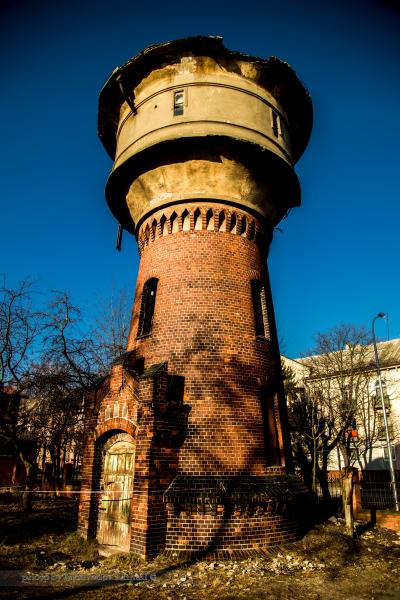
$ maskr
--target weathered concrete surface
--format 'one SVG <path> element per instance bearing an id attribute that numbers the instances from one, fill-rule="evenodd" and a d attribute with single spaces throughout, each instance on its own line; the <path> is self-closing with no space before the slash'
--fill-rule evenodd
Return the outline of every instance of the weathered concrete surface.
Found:
<path id="1" fill-rule="evenodd" d="M 106 195 L 111 208 L 124 227 L 133 232 L 144 217 L 163 205 L 196 199 L 210 199 L 238 204 L 258 213 L 274 226 L 289 208 L 300 204 L 300 188 L 292 166 L 303 150 L 311 130 L 311 104 L 308 94 L 287 64 L 272 57 L 265 61 L 226 50 L 217 38 L 193 38 L 151 48 L 116 71 L 102 91 L 99 108 L 99 131 L 106 148 L 115 161 L 107 186 Z M 182 115 L 174 112 L 174 95 L 181 92 L 183 96 Z"/>

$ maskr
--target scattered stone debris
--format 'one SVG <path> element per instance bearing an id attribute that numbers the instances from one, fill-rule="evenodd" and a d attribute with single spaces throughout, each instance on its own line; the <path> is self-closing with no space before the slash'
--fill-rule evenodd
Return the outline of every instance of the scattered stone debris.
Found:
<path id="1" fill-rule="evenodd" d="M 218 556 L 185 562 L 177 556 L 173 557 L 161 556 L 151 562 L 146 562 L 131 554 L 122 554 L 100 559 L 94 546 L 83 542 L 75 533 L 37 533 L 35 537 L 16 539 L 16 513 L 13 513 L 12 538 L 2 540 L 0 547 L 0 570 L 21 569 L 34 575 L 40 574 L 57 579 L 58 590 L 67 590 L 69 600 L 127 600 L 139 598 L 145 600 L 197 600 L 239 600 L 243 599 L 290 600 L 381 600 L 400 598 L 400 534 L 395 532 L 360 522 L 356 523 L 356 535 L 354 539 L 346 534 L 344 520 L 336 517 L 316 526 L 298 543 L 272 549 L 265 555 L 255 555 L 244 560 L 222 560 Z M 41 599 L 50 597 L 48 584 L 45 588 L 35 587 L 25 590 L 25 597 Z M 0 596 L 12 600 L 21 598 L 21 589 L 4 589 L 0 590 Z M 0 512 L 0 528 L 4 521 L 6 510 Z M 24 532 L 21 515 L 20 529 L 22 537 Z"/>

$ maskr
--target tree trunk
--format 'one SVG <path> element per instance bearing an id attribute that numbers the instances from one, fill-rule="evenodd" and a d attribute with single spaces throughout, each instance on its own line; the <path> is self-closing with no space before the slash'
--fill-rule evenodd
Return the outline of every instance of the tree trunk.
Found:
<path id="1" fill-rule="evenodd" d="M 72 476 L 72 480 L 75 484 L 75 482 L 77 479 L 77 472 L 79 460 L 79 454 L 77 451 L 77 447 L 75 446 L 74 450 L 73 467 Z"/>
<path id="2" fill-rule="evenodd" d="M 340 442 L 340 447 L 344 462 L 344 468 L 349 468 L 350 466 L 350 439 L 351 439 L 349 435 L 345 436 L 344 434 L 341 444 Z"/>
<path id="3" fill-rule="evenodd" d="M 26 479 L 23 492 L 22 493 L 22 507 L 25 512 L 32 512 L 32 496 L 33 486 L 34 468 L 32 463 L 27 460 L 24 456 L 22 452 L 19 452 L 19 456 L 24 465 L 26 473 Z"/>
<path id="4" fill-rule="evenodd" d="M 343 508 L 346 524 L 347 533 L 352 537 L 354 537 L 354 528 L 353 505 L 353 470 L 351 467 L 342 469 L 342 486 Z"/>
<path id="5" fill-rule="evenodd" d="M 50 450 L 51 464 L 51 488 L 52 486 L 51 495 L 51 499 L 54 500 L 56 499 L 57 479 L 57 460 L 56 451 L 54 447 L 50 447 L 49 450 Z"/>
<path id="6" fill-rule="evenodd" d="M 43 454 L 42 453 L 41 468 L 41 486 L 43 490 L 44 488 L 45 480 L 46 462 L 46 458 L 47 450 L 46 445 L 44 445 L 42 450 Z"/>
<path id="7" fill-rule="evenodd" d="M 317 472 L 318 480 L 322 491 L 323 497 L 324 502 L 331 502 L 331 496 L 328 483 L 328 458 L 329 454 L 326 447 L 325 442 L 322 453 L 322 466 L 321 468 L 317 462 Z"/>
<path id="8" fill-rule="evenodd" d="M 299 465 L 304 482 L 307 488 L 312 492 L 312 465 L 304 453 L 301 447 L 296 444 L 294 451 L 296 461 Z"/>
<path id="9" fill-rule="evenodd" d="M 331 496 L 328 483 L 328 477 L 327 470 L 324 468 L 321 469 L 317 463 L 317 475 L 318 479 L 321 489 L 323 497 L 324 502 L 330 502 L 331 500 Z"/>
<path id="10" fill-rule="evenodd" d="M 313 451 L 313 455 L 312 476 L 312 490 L 314 494 L 317 494 L 317 465 L 318 467 L 317 454 L 318 454 L 316 446 L 314 444 Z"/>

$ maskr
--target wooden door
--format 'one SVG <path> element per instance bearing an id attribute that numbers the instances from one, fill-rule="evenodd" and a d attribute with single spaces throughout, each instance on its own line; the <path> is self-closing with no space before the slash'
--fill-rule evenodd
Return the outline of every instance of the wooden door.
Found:
<path id="1" fill-rule="evenodd" d="M 97 538 L 99 543 L 128 551 L 130 544 L 130 509 L 133 490 L 134 460 L 134 444 L 127 442 L 116 442 L 107 452 L 104 459 L 104 493 L 100 502 Z"/>

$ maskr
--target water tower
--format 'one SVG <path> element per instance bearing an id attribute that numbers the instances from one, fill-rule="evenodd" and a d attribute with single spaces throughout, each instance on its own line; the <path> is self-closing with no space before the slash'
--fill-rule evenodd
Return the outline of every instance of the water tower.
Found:
<path id="1" fill-rule="evenodd" d="M 123 229 L 137 237 L 140 262 L 127 351 L 112 367 L 109 378 L 94 392 L 87 419 L 80 526 L 85 536 L 96 535 L 101 543 L 151 556 L 163 549 L 193 553 L 212 549 L 243 551 L 296 539 L 302 527 L 303 488 L 290 473 L 292 467 L 285 400 L 282 393 L 279 352 L 266 261 L 274 228 L 290 209 L 300 204 L 300 186 L 293 167 L 308 143 L 312 125 L 312 100 L 290 66 L 276 58 L 260 59 L 226 49 L 218 37 L 193 37 L 150 47 L 113 72 L 101 92 L 99 103 L 99 136 L 114 164 L 106 186 L 107 203 Z"/>

